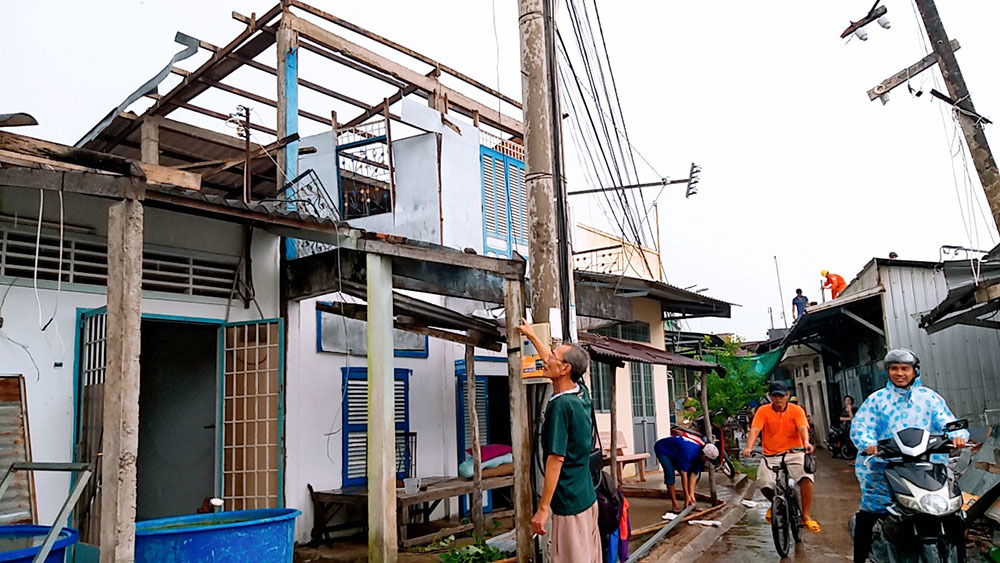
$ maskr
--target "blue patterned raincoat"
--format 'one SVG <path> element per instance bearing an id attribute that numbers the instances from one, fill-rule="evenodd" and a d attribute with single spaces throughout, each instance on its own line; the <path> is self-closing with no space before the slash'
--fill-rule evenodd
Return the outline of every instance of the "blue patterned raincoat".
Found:
<path id="1" fill-rule="evenodd" d="M 886 462 L 874 457 L 865 465 L 869 457 L 863 453 L 865 448 L 891 436 L 899 430 L 913 427 L 925 429 L 933 433 L 942 433 L 945 425 L 956 419 L 941 396 L 934 391 L 923 386 L 919 375 L 908 389 L 901 389 L 889 381 L 886 386 L 867 397 L 857 412 L 853 421 L 850 434 L 851 439 L 859 451 L 855 467 L 856 474 L 862 493 L 860 509 L 867 512 L 884 513 L 891 500 L 890 493 L 884 475 Z M 946 454 L 936 454 L 930 458 L 934 463 L 948 463 Z M 962 437 L 968 439 L 969 433 L 965 430 L 947 433 L 951 438 Z"/>

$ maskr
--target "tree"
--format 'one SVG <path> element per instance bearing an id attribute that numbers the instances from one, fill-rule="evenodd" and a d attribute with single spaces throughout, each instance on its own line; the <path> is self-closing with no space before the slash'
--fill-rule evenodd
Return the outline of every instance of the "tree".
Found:
<path id="1" fill-rule="evenodd" d="M 735 336 L 721 347 L 707 350 L 703 359 L 719 364 L 727 371 L 725 377 L 719 377 L 714 371 L 707 376 L 709 409 L 714 413 L 720 413 L 712 418 L 714 423 L 723 424 L 725 418 L 747 408 L 750 401 L 759 399 L 766 394 L 767 384 L 767 373 L 759 373 L 758 366 L 760 357 L 746 355 L 741 348 L 743 340 L 739 336 Z"/>

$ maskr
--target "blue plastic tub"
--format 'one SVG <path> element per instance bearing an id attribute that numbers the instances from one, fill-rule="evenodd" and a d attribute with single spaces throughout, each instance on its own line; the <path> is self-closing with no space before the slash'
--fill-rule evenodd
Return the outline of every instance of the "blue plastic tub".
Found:
<path id="1" fill-rule="evenodd" d="M 231 563 L 284 563 L 292 561 L 294 542 L 294 519 L 302 513 L 295 509 L 277 509 L 267 509 L 225 512 L 156 519 L 136 523 L 135 562 L 140 563 L 185 563 L 198 562 Z"/>
<path id="2" fill-rule="evenodd" d="M 50 529 L 50 526 L 30 525 L 2 525 L 0 529 L 0 562 L 32 563 Z M 66 548 L 78 542 L 78 531 L 68 528 L 63 528 L 60 532 L 59 536 L 44 563 L 64 563 Z"/>

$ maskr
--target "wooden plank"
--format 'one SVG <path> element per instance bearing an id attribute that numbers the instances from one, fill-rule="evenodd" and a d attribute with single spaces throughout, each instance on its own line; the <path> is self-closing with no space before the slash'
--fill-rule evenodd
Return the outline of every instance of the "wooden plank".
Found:
<path id="1" fill-rule="evenodd" d="M 517 108 L 522 109 L 521 103 L 482 83 L 448 66 L 434 60 L 395 42 L 305 3 L 298 0 L 291 0 L 292 5 L 314 15 L 387 46 L 455 77 Z"/>
<path id="2" fill-rule="evenodd" d="M 451 103 L 467 112 L 478 112 L 482 121 L 507 133 L 523 136 L 523 126 L 520 122 L 441 84 L 435 80 L 403 66 L 321 28 L 306 20 L 286 14 L 282 21 L 289 20 L 291 27 L 305 37 L 325 47 L 341 53 L 348 58 L 378 69 L 403 82 L 414 85 L 430 94 L 437 90 L 441 95 L 446 95 Z"/>
<path id="3" fill-rule="evenodd" d="M 612 479 L 612 483 L 621 484 L 623 479 L 618 464 L 618 445 L 617 441 L 618 435 L 617 412 L 617 396 L 616 392 L 617 366 L 610 364 L 610 397 L 611 401 L 609 446 L 610 450 L 610 463 Z"/>
<path id="4" fill-rule="evenodd" d="M 401 547 L 407 548 L 419 545 L 429 544 L 442 538 L 452 535 L 457 535 L 473 529 L 473 524 L 469 523 L 457 526 L 440 529 L 433 533 L 413 538 L 409 538 L 401 542 Z M 498 520 L 512 515 L 514 510 L 504 510 L 502 511 L 496 511 L 491 514 L 491 520 Z"/>
<path id="5" fill-rule="evenodd" d="M 137 178 L 76 171 L 44 170 L 25 168 L 2 168 L 0 172 L 0 186 L 18 187 L 75 193 L 118 199 L 129 198 L 142 200 L 145 193 L 145 182 Z"/>
<path id="6" fill-rule="evenodd" d="M 484 538 L 482 491 L 482 455 L 479 432 L 479 422 L 477 408 L 477 393 L 475 377 L 475 359 L 474 354 L 475 348 L 471 345 L 466 345 L 465 350 L 466 382 L 466 391 L 465 395 L 467 410 L 468 423 L 471 434 L 471 444 L 473 459 L 473 488 L 470 496 L 471 516 L 476 537 Z"/>
<path id="7" fill-rule="evenodd" d="M 201 175 L 199 174 L 180 170 L 174 168 L 152 164 L 141 163 L 140 167 L 145 172 L 148 183 L 174 186 L 190 190 L 201 190 Z"/>
<path id="8" fill-rule="evenodd" d="M 530 521 L 533 514 L 533 503 L 530 474 L 532 445 L 524 380 L 521 376 L 521 334 L 518 327 L 524 315 L 525 307 L 521 281 L 507 280 L 504 284 L 507 338 L 509 396 L 513 461 L 514 468 L 513 485 L 514 523 L 518 561 L 522 563 L 535 561 L 535 552 Z"/>
<path id="9" fill-rule="evenodd" d="M 72 147 L 0 130 L 0 149 L 15 153 L 32 155 L 122 175 L 144 178 L 144 174 L 139 168 L 137 162 L 120 156 Z"/>
<path id="10" fill-rule="evenodd" d="M 369 561 L 395 561 L 397 553 L 397 514 L 395 450 L 385 444 L 395 444 L 393 375 L 394 371 L 392 327 L 393 318 L 392 303 L 392 272 L 391 259 L 369 253 L 367 259 L 368 317 L 367 335 L 368 393 L 367 466 L 368 500 L 368 547 Z"/>

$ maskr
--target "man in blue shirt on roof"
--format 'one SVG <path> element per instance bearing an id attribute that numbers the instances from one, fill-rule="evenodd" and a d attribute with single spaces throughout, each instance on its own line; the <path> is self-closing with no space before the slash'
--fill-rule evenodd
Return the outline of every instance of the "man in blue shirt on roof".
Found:
<path id="1" fill-rule="evenodd" d="M 654 451 L 663 469 L 664 475 L 664 481 L 670 495 L 673 512 L 679 512 L 679 505 L 676 498 L 675 477 L 675 471 L 679 471 L 681 476 L 681 483 L 685 499 L 685 506 L 695 505 L 695 489 L 698 477 L 704 465 L 705 461 L 718 459 L 719 455 L 718 447 L 711 443 L 703 445 L 681 436 L 673 436 L 656 441 Z"/>

